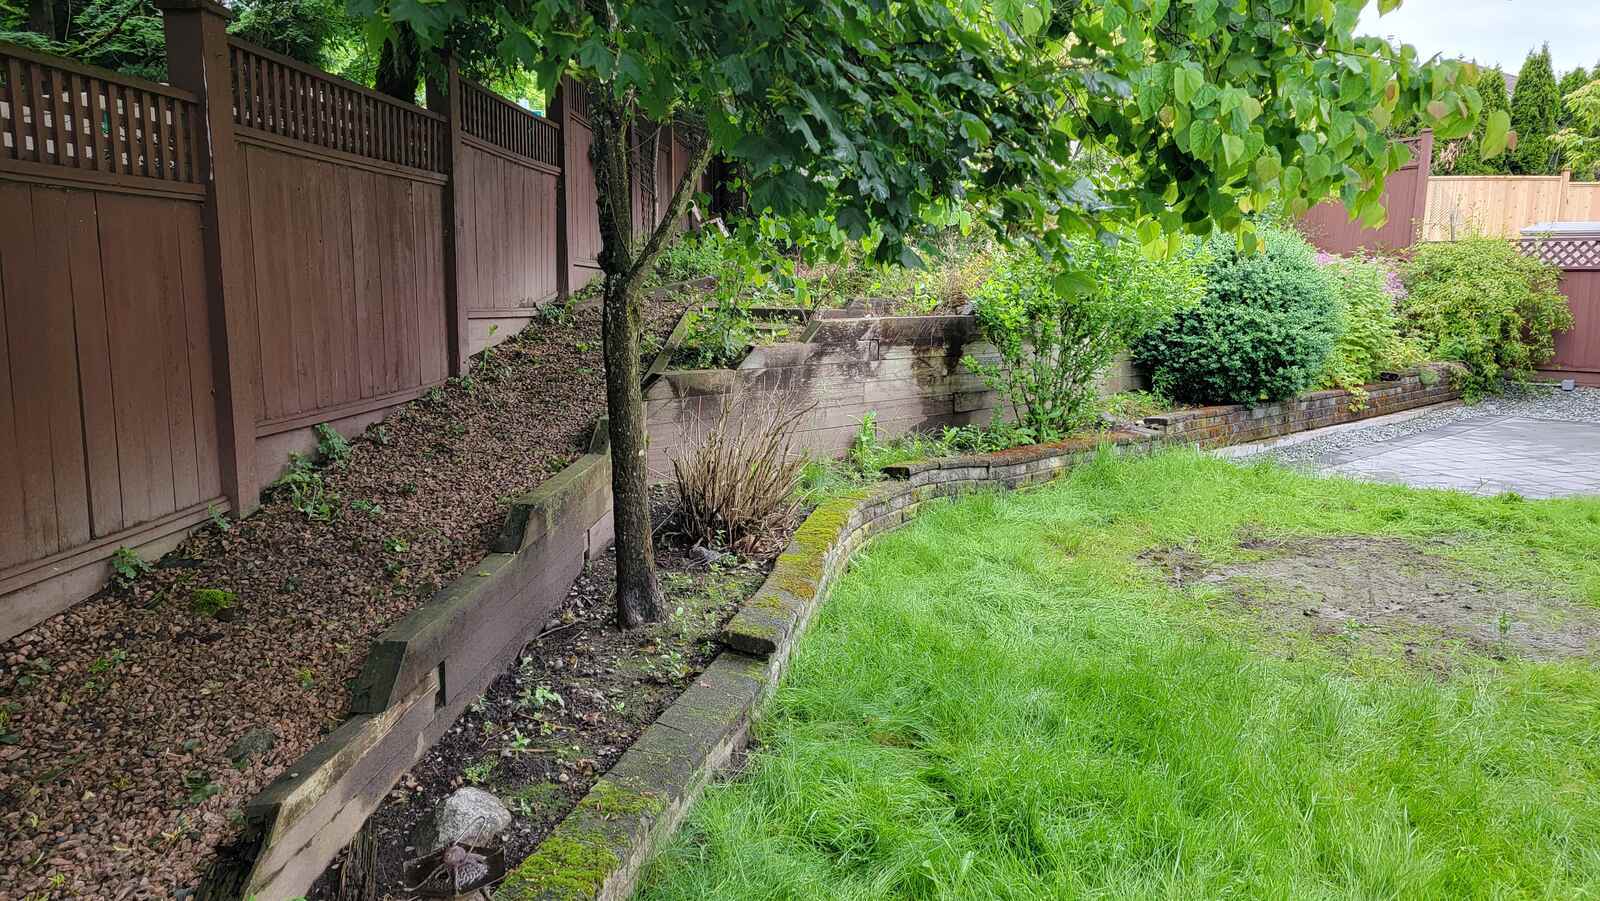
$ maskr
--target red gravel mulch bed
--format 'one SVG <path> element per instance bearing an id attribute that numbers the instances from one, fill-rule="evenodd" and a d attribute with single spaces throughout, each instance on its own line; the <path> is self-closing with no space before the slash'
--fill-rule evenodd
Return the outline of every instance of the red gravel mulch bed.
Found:
<path id="1" fill-rule="evenodd" d="M 286 491 L 272 491 L 259 512 L 225 530 L 211 525 L 197 533 L 128 591 L 106 591 L 0 646 L 0 898 L 166 898 L 196 882 L 214 847 L 232 837 L 243 804 L 342 720 L 348 710 L 348 683 L 356 675 L 373 636 L 423 603 L 442 585 L 481 559 L 503 516 L 503 500 L 531 489 L 575 458 L 604 404 L 598 310 L 581 308 L 564 321 L 535 324 L 494 351 L 465 379 L 409 404 L 353 443 L 348 459 L 320 470 L 329 518 L 316 519 L 293 507 Z M 647 328 L 658 344 L 684 308 L 684 298 L 646 301 Z M 235 765 L 227 751 L 251 731 L 275 736 L 270 749 Z M 199 610 L 194 593 L 201 588 L 232 592 L 237 602 L 216 617 Z"/>

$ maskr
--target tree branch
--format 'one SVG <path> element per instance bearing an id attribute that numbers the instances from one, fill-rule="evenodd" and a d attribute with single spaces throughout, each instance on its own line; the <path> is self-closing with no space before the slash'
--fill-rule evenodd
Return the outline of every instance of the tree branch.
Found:
<path id="1" fill-rule="evenodd" d="M 631 268 L 627 275 L 628 280 L 634 279 L 662 249 L 681 218 L 686 214 L 689 201 L 693 194 L 692 186 L 698 182 L 711 154 L 710 141 L 703 141 L 695 152 L 688 169 L 680 180 L 668 205 L 667 213 L 655 227 L 646 243 L 634 256 Z"/>

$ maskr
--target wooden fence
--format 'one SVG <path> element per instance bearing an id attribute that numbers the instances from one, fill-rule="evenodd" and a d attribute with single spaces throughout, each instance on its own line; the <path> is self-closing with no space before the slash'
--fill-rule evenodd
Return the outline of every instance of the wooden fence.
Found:
<path id="1" fill-rule="evenodd" d="M 1523 238 L 1522 243 L 1525 252 L 1535 254 L 1563 270 L 1560 288 L 1568 299 L 1574 319 L 1573 328 L 1556 336 L 1555 357 L 1539 372 L 1543 376 L 1562 379 L 1574 379 L 1578 384 L 1600 386 L 1600 227 L 1593 230 L 1563 232 L 1557 235 Z"/>
<path id="2" fill-rule="evenodd" d="M 467 367 L 470 354 L 516 331 L 541 304 L 580 287 L 597 274 L 598 232 L 585 102 L 569 85 L 557 92 L 550 118 L 536 116 L 450 71 L 445 85 L 430 85 L 430 110 L 399 101 L 228 36 L 227 11 L 209 0 L 163 0 L 171 85 L 162 85 L 0 44 L 0 639 L 10 637 L 98 589 L 118 546 L 163 552 L 213 511 L 247 513 L 291 452 L 309 449 L 316 422 L 353 432 Z M 672 171 L 674 154 L 667 149 L 649 172 Z"/>
<path id="3" fill-rule="evenodd" d="M 1570 171 L 1557 176 L 1435 176 L 1429 180 L 1421 241 L 1449 241 L 1475 234 L 1516 239 L 1527 226 L 1551 222 L 1600 221 L 1600 183 L 1572 182 Z"/>
<path id="4" fill-rule="evenodd" d="M 1317 205 L 1302 218 L 1301 227 L 1313 244 L 1330 253 L 1345 254 L 1360 250 L 1395 250 L 1410 246 L 1415 240 L 1418 227 L 1424 215 L 1430 179 L 1433 138 L 1432 131 L 1424 131 L 1418 136 L 1404 141 L 1410 153 L 1410 160 L 1387 179 L 1381 200 L 1388 216 L 1385 224 L 1375 229 L 1366 228 L 1358 221 L 1352 221 L 1342 201 L 1330 200 Z"/>

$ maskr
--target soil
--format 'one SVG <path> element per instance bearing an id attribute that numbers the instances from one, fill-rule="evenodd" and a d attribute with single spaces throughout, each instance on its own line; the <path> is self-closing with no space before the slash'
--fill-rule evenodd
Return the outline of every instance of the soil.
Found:
<path id="1" fill-rule="evenodd" d="M 499 837 L 510 867 L 533 852 L 538 844 L 719 652 L 713 637 L 770 571 L 771 560 L 742 560 L 729 554 L 709 563 L 669 538 L 657 550 L 658 569 L 670 616 L 665 622 L 622 633 L 616 626 L 614 600 L 615 558 L 610 552 L 593 560 L 571 589 L 558 616 L 416 766 L 401 779 L 366 825 L 375 843 L 380 898 L 407 898 L 404 864 L 428 850 L 414 847 L 414 837 L 437 803 L 464 784 L 494 792 L 514 814 L 511 826 Z M 335 861 L 311 892 L 311 899 L 336 898 L 344 860 Z M 658 502 L 655 522 L 666 523 L 669 506 Z"/>
<path id="2" fill-rule="evenodd" d="M 259 512 L 238 523 L 222 520 L 196 533 L 127 591 L 106 591 L 0 646 L 0 898 L 166 898 L 195 882 L 215 846 L 231 838 L 242 805 L 344 718 L 349 701 L 348 682 L 356 675 L 372 637 L 423 603 L 441 586 L 482 558 L 503 516 L 502 500 L 533 488 L 578 455 L 604 403 L 598 310 L 582 307 L 531 327 L 482 357 L 470 377 L 430 391 L 351 443 L 347 459 L 321 468 L 301 511 L 284 489 L 270 492 Z M 658 343 L 675 324 L 685 298 L 646 300 L 647 331 Z M 195 598 L 202 588 L 228 592 L 233 605 L 212 615 Z M 226 752 L 235 742 L 252 733 L 258 753 L 235 764 Z M 598 746 L 580 756 L 598 763 L 605 755 Z M 576 695 L 573 710 L 588 712 Z"/>
<path id="3" fill-rule="evenodd" d="M 1142 559 L 1165 568 L 1170 580 L 1180 586 L 1210 585 L 1229 589 L 1238 603 L 1260 613 L 1274 631 L 1332 637 L 1367 646 L 1402 646 L 1407 657 L 1437 662 L 1438 652 L 1461 646 L 1500 660 L 1512 653 L 1534 659 L 1586 657 L 1600 647 L 1600 611 L 1561 599 L 1507 589 L 1452 562 L 1395 539 L 1359 537 L 1245 541 L 1240 547 L 1262 554 L 1258 560 L 1217 565 L 1197 558 L 1178 547 L 1151 552 Z"/>

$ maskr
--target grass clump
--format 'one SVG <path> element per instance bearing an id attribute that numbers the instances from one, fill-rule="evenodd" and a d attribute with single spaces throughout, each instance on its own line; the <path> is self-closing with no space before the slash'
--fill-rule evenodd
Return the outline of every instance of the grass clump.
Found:
<path id="1" fill-rule="evenodd" d="M 221 618 L 237 604 L 237 595 L 229 590 L 214 588 L 200 588 L 192 592 L 190 602 L 191 610 L 200 615 L 213 618 Z"/>
<path id="2" fill-rule="evenodd" d="M 1590 660 L 1497 662 L 1462 651 L 1443 671 L 1426 671 L 1381 648 L 1356 656 L 1333 638 L 1287 648 L 1215 589 L 1183 590 L 1138 560 L 1148 550 L 1176 546 L 1209 561 L 1247 558 L 1244 537 L 1368 535 L 1416 542 L 1499 584 L 1530 586 L 1600 606 L 1600 501 L 1518 502 L 1305 476 L 1271 465 L 1240 467 L 1190 452 L 1121 460 L 1108 454 L 1036 493 L 978 496 L 932 511 L 857 557 L 797 650 L 792 667 L 757 730 L 760 749 L 740 780 L 709 790 L 678 839 L 654 864 L 639 897 L 653 900 L 718 898 L 1581 897 L 1600 889 L 1599 675 Z"/>

